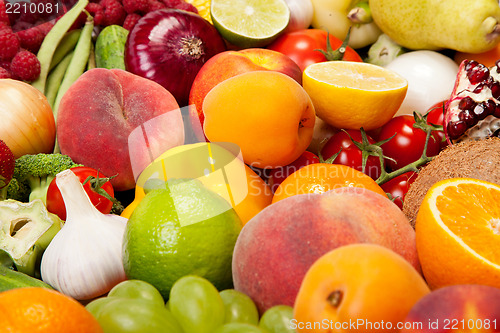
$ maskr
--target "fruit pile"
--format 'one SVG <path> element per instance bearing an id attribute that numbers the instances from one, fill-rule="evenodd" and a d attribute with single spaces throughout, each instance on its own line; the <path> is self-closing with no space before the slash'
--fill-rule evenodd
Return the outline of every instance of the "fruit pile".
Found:
<path id="1" fill-rule="evenodd" d="M 220 333 L 363 332 L 497 332 L 500 321 L 500 258 L 498 254 L 500 226 L 500 11 L 498 0 L 455 1 L 365 0 L 90 0 L 13 2 L 0 0 L 0 283 L 0 332 Z"/>

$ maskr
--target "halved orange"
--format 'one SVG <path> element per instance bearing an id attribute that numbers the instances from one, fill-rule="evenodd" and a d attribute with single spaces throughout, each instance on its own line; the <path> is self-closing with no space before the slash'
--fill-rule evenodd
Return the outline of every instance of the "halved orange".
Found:
<path id="1" fill-rule="evenodd" d="M 317 116 L 333 127 L 348 129 L 358 129 L 362 127 L 366 130 L 378 128 L 391 119 L 397 111 L 405 98 L 408 86 L 408 81 L 395 72 L 386 68 L 368 63 L 347 61 L 328 61 L 309 65 L 303 72 L 303 86 L 313 101 Z"/>
<path id="2" fill-rule="evenodd" d="M 429 189 L 420 207 L 416 220 L 416 235 L 417 249 L 423 273 L 429 285 L 434 288 L 457 284 L 484 284 L 500 288 L 500 185 L 480 180 L 468 178 L 453 178 L 438 182 Z"/>

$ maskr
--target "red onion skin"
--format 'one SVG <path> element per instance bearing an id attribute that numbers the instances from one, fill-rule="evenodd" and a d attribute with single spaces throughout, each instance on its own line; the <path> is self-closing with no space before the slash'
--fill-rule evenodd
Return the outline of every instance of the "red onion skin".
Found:
<path id="1" fill-rule="evenodd" d="M 226 50 L 226 44 L 214 26 L 197 14 L 177 9 L 162 9 L 148 13 L 143 17 L 139 21 L 129 33 L 125 49 L 125 59 L 126 69 L 135 74 L 152 80 L 162 85 L 174 96 L 181 107 L 188 105 L 189 92 L 196 75 L 206 61 L 213 56 Z"/>

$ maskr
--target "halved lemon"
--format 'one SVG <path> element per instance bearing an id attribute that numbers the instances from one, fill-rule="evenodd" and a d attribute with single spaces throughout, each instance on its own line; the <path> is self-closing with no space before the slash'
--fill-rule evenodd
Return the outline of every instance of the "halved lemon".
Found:
<path id="1" fill-rule="evenodd" d="M 480 180 L 468 178 L 453 178 L 438 182 L 429 189 L 420 207 L 416 220 L 416 236 L 417 248 L 424 275 L 431 288 L 436 288 L 448 285 L 461 284 L 482 284 L 500 287 L 500 185 Z"/>
<path id="2" fill-rule="evenodd" d="M 209 0 L 184 0 L 187 2 L 191 4 L 197 8 L 198 12 L 198 14 L 211 23 L 212 23 L 211 19 L 210 10 L 210 5 L 211 1 Z"/>
<path id="3" fill-rule="evenodd" d="M 257 47 L 262 47 L 270 44 L 287 27 L 290 17 L 290 12 L 285 0 L 211 0 L 211 15 L 214 26 L 225 39 L 236 46 L 244 48 Z"/>
<path id="4" fill-rule="evenodd" d="M 408 83 L 404 78 L 395 72 L 373 64 L 359 62 L 341 61 L 328 61 L 309 65 L 303 72 L 303 86 L 313 101 L 317 116 L 333 127 L 347 129 L 358 129 L 363 127 L 366 131 L 380 127 L 392 118 L 402 103 L 407 91 Z"/>

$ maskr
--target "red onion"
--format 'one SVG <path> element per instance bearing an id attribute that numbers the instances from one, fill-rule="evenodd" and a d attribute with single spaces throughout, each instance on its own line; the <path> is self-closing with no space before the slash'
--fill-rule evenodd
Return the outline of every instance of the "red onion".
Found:
<path id="1" fill-rule="evenodd" d="M 181 107 L 188 104 L 189 91 L 197 73 L 205 62 L 214 55 L 226 50 L 225 42 L 216 29 L 207 21 L 197 14 L 177 9 L 162 9 L 149 13 L 140 19 L 129 34 L 126 45 L 125 54 L 126 69 L 135 74 L 152 80 L 162 85 L 174 96 Z"/>

